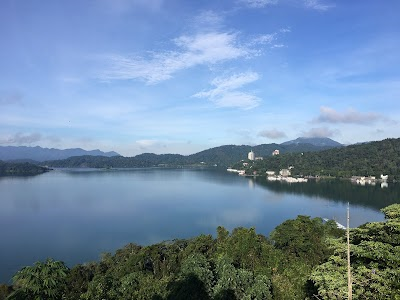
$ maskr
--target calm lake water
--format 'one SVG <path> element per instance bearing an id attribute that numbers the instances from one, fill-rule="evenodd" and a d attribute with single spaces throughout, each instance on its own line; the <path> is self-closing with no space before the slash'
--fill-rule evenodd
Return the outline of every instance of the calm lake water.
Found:
<path id="1" fill-rule="evenodd" d="M 257 232 L 267 235 L 279 224 L 300 214 L 315 217 L 333 218 L 345 225 L 347 202 L 350 202 L 351 222 L 352 227 L 371 221 L 383 221 L 383 216 L 379 209 L 393 203 L 400 202 L 400 186 L 393 184 L 383 190 L 380 185 L 360 187 L 341 181 L 326 181 L 291 184 L 268 182 L 263 178 L 242 177 L 222 171 L 206 169 L 130 169 L 126 170 L 59 170 L 33 177 L 0 177 L 0 282 L 10 283 L 11 276 L 23 266 L 51 257 L 66 262 L 69 266 L 98 259 L 101 253 L 112 252 L 130 242 L 145 245 L 175 238 L 187 238 L 201 234 L 214 234 L 217 226 L 222 225 L 231 230 L 237 226 L 256 227 Z"/>

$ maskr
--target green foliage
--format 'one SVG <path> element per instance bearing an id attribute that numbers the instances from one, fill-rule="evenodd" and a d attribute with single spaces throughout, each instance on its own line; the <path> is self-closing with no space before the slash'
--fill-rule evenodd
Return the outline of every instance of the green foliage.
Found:
<path id="1" fill-rule="evenodd" d="M 386 214 L 387 221 L 381 222 L 368 223 L 351 230 L 350 240 L 352 280 L 353 284 L 353 299 L 398 299 L 400 296 L 400 232 L 399 203 L 388 207 L 382 210 Z M 347 292 L 347 274 L 346 243 L 344 239 L 339 239 L 332 242 L 331 246 L 334 252 L 329 261 L 317 267 L 310 277 L 318 288 L 318 292 L 321 299 L 342 299 L 346 298 Z"/>
<path id="2" fill-rule="evenodd" d="M 386 139 L 381 141 L 330 149 L 323 151 L 314 152 L 290 153 L 265 158 L 261 161 L 256 161 L 251 164 L 251 171 L 264 174 L 266 170 L 272 170 L 276 172 L 290 166 L 295 166 L 291 171 L 293 176 L 306 176 L 310 175 L 314 176 L 348 178 L 352 176 L 376 176 L 378 179 L 381 174 L 389 174 L 391 179 L 400 179 L 400 139 Z M 242 168 L 241 162 L 233 166 L 235 168 Z"/>
<path id="3" fill-rule="evenodd" d="M 65 292 L 63 299 L 68 300 L 72 300 L 79 299 L 80 295 L 86 292 L 88 288 L 88 283 L 93 279 L 95 271 L 95 265 L 90 264 L 88 265 L 77 265 L 72 268 L 68 274 L 66 278 L 66 285 L 68 288 Z"/>
<path id="4" fill-rule="evenodd" d="M 22 294 L 25 299 L 59 299 L 63 293 L 66 285 L 66 278 L 69 270 L 63 262 L 48 259 L 44 263 L 38 262 L 33 266 L 29 266 L 25 267 L 16 273 L 13 278 L 13 283 L 16 290 L 14 293 L 9 296 L 9 299 L 19 299 Z"/>
<path id="5" fill-rule="evenodd" d="M 12 290 L 11 287 L 8 286 L 4 284 L 0 284 L 0 300 L 5 300 L 10 293 L 11 295 Z"/>
<path id="6" fill-rule="evenodd" d="M 338 231 L 336 225 L 333 221 L 323 225 L 322 219 L 318 218 L 311 219 L 307 216 L 299 216 L 294 220 L 288 220 L 280 225 L 272 232 L 270 236 L 276 248 L 283 250 L 287 254 L 301 259 L 308 262 L 312 265 L 316 265 L 324 261 L 330 255 L 330 251 L 326 244 L 325 239 L 328 232 L 330 235 L 337 234 L 343 234 L 343 230 Z"/>
<path id="7" fill-rule="evenodd" d="M 214 278 L 212 273 L 210 264 L 207 259 L 204 255 L 195 253 L 186 258 L 182 263 L 180 277 L 188 279 L 195 277 L 202 282 L 208 295 L 211 295 L 211 292 Z"/>
<path id="8" fill-rule="evenodd" d="M 86 155 L 82 156 L 76 156 L 61 160 L 46 161 L 44 164 L 54 167 L 80 167 L 103 168 L 126 168 L 143 167 L 166 166 L 210 165 L 227 166 L 231 165 L 243 159 L 247 159 L 247 153 L 252 149 L 256 152 L 258 156 L 270 156 L 273 150 L 278 149 L 282 153 L 316 151 L 326 150 L 333 147 L 320 146 L 316 146 L 309 144 L 287 145 L 271 144 L 264 144 L 253 147 L 242 145 L 241 146 L 233 145 L 225 145 L 209 149 L 190 155 L 186 156 L 175 154 L 164 154 L 158 155 L 151 153 L 145 153 L 132 157 L 113 156 L 115 157 L 93 156 Z"/>
<path id="9" fill-rule="evenodd" d="M 380 210 L 384 213 L 386 219 L 392 220 L 395 219 L 400 219 L 400 204 L 394 204 Z"/>

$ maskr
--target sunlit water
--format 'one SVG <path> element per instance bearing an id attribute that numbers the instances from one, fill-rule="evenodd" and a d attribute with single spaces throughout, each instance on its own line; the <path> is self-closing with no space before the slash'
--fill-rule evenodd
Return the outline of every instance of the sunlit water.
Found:
<path id="1" fill-rule="evenodd" d="M 315 217 L 333 218 L 345 225 L 347 202 L 350 202 L 351 226 L 357 226 L 369 221 L 383 221 L 383 216 L 379 209 L 400 200 L 400 188 L 394 184 L 382 190 L 379 185 L 361 187 L 352 185 L 348 182 L 317 182 L 286 184 L 266 182 L 264 178 L 247 178 L 221 171 L 205 169 L 131 169 L 127 170 L 59 170 L 33 177 L 0 177 L 0 282 L 10 283 L 11 276 L 23 266 L 48 257 L 63 261 L 70 265 L 97 260 L 102 252 L 112 252 L 130 242 L 145 245 L 170 239 L 191 237 L 200 234 L 214 234 L 217 226 L 222 225 L 231 230 L 237 226 L 256 227 L 257 232 L 266 235 L 279 224 L 300 214 Z"/>

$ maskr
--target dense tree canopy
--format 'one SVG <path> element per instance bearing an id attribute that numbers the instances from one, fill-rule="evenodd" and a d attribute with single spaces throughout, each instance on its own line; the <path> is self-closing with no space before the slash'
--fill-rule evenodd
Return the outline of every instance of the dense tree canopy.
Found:
<path id="1" fill-rule="evenodd" d="M 386 222 L 380 222 L 368 223 L 351 230 L 350 240 L 351 258 L 351 267 L 353 287 L 353 299 L 400 299 L 400 204 L 394 204 L 383 209 L 382 210 L 386 218 Z M 334 253 L 327 262 L 317 267 L 313 272 L 311 277 L 317 287 L 320 299 L 347 299 L 347 277 L 346 244 L 344 239 L 331 240 L 331 247 L 334 251 Z"/>

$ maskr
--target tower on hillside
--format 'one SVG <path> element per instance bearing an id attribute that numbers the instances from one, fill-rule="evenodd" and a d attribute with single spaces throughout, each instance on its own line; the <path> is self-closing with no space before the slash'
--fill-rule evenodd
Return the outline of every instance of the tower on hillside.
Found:
<path id="1" fill-rule="evenodd" d="M 255 161 L 255 153 L 251 150 L 248 154 L 248 159 L 253 161 L 254 159 Z"/>

